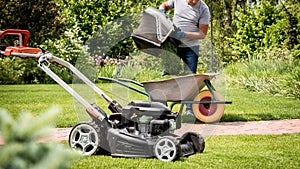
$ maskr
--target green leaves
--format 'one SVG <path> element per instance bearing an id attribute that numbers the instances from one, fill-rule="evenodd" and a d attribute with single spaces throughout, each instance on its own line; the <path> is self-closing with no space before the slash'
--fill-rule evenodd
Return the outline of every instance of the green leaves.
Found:
<path id="1" fill-rule="evenodd" d="M 62 168 L 68 168 L 71 164 L 70 162 L 76 157 L 71 150 L 66 149 L 60 145 L 44 142 L 39 144 L 38 141 L 44 140 L 48 137 L 50 137 L 54 127 L 53 122 L 58 114 L 59 110 L 58 108 L 53 108 L 38 117 L 34 117 L 28 113 L 23 113 L 15 120 L 13 120 L 9 113 L 4 110 L 0 110 L 0 133 L 5 143 L 6 144 L 0 147 L 0 168 L 10 168 L 21 169 L 34 168 L 38 169 L 43 168 L 51 169 Z"/>
<path id="2" fill-rule="evenodd" d="M 292 23 L 292 19 L 295 19 L 299 21 L 300 18 L 295 15 L 295 11 L 287 10 L 285 6 L 288 6 L 288 8 L 292 8 L 296 4 L 282 2 L 281 4 L 277 5 L 271 2 L 267 1 L 262 1 L 259 5 L 255 6 L 253 10 L 252 10 L 247 6 L 243 8 L 237 8 L 238 12 L 236 13 L 234 22 L 237 30 L 233 38 L 230 39 L 232 43 L 232 47 L 234 48 L 241 59 L 252 57 L 258 53 L 262 52 L 267 49 L 275 47 L 292 49 L 299 42 L 291 41 L 295 35 L 287 31 L 291 29 Z M 290 15 L 294 17 L 288 16 Z"/>

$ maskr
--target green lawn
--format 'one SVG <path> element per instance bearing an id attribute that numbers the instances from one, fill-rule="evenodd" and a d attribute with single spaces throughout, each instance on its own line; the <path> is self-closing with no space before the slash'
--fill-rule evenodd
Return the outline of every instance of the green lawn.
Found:
<path id="1" fill-rule="evenodd" d="M 251 136 L 247 135 L 233 136 L 211 136 L 206 138 L 206 147 L 204 153 L 181 158 L 177 161 L 168 163 L 160 161 L 154 158 L 147 159 L 141 158 L 119 158 L 108 156 L 95 156 L 81 157 L 78 161 L 74 163 L 73 169 L 100 168 L 197 168 L 295 168 L 299 168 L 300 164 L 300 148 L 299 144 L 300 140 L 300 133 L 296 134 L 276 135 L 255 135 Z M 1 98 L 0 107 L 6 109 L 16 117 L 21 111 L 26 111 L 38 114 L 44 112 L 49 108 L 53 106 L 58 106 L 63 109 L 56 121 L 57 127 L 67 127 L 72 126 L 80 121 L 78 114 L 86 115 L 83 109 L 79 109 L 80 105 L 64 90 L 57 85 L 0 85 L 0 96 Z M 254 93 L 243 89 L 233 88 L 227 88 L 226 93 L 226 99 L 234 101 L 232 105 L 227 105 L 222 121 L 236 121 L 259 120 L 300 118 L 300 100 L 276 96 L 271 96 L 260 93 Z M 126 103 L 133 99 L 146 99 L 146 97 L 133 92 L 129 92 L 118 86 L 106 84 L 98 84 L 110 97 L 114 97 L 108 91 L 112 91 L 119 94 L 113 98 L 120 99 L 122 103 Z M 107 111 L 107 105 L 95 95 L 91 95 L 88 90 L 82 87 L 83 92 L 89 100 L 95 100 L 103 109 Z"/>
<path id="2" fill-rule="evenodd" d="M 78 123 L 81 119 L 87 119 L 86 113 L 82 106 L 77 102 L 64 90 L 59 85 L 53 84 L 55 85 L 0 85 L 0 99 L 1 97 L 0 108 L 6 109 L 16 117 L 21 112 L 26 111 L 37 114 L 45 111 L 52 106 L 58 106 L 62 108 L 62 111 L 57 119 L 56 123 L 58 127 L 66 127 L 73 126 Z M 261 93 L 250 92 L 244 89 L 234 88 L 227 88 L 226 93 L 226 100 L 230 100 L 234 102 L 226 106 L 225 113 L 220 121 L 240 121 L 286 119 L 291 119 L 300 118 L 300 100 L 278 96 L 272 96 Z M 118 100 L 122 104 L 124 105 L 132 100 L 148 100 L 145 96 L 126 90 L 122 87 L 106 83 L 97 85 L 102 89 L 111 97 Z M 100 107 L 106 111 L 108 111 L 106 102 L 102 99 L 85 88 L 80 87 L 74 87 L 81 90 L 85 98 L 90 102 L 96 102 Z M 119 93 L 116 95 L 111 95 L 110 90 L 114 93 Z"/>
<path id="3" fill-rule="evenodd" d="M 272 120 L 289 119 L 293 119 L 300 118 L 300 99 L 288 98 L 280 96 L 275 96 L 269 95 L 262 93 L 257 93 L 249 91 L 244 89 L 234 88 L 227 88 L 226 94 L 227 98 L 233 101 L 232 105 L 227 105 L 223 116 L 221 120 L 224 121 L 242 121 L 265 120 Z"/>
<path id="4" fill-rule="evenodd" d="M 129 168 L 173 168 L 171 169 L 180 168 L 180 169 L 217 168 L 223 169 L 230 168 L 268 168 L 272 169 L 277 168 L 299 168 L 300 164 L 300 134 L 289 134 L 287 135 L 265 135 L 257 136 L 259 135 L 247 136 L 243 135 L 239 136 L 212 136 L 206 139 L 206 147 L 204 153 L 182 158 L 174 162 L 163 162 L 153 158 L 146 159 L 142 158 L 119 158 L 108 156 L 93 156 L 83 157 L 77 162 L 73 166 L 74 169 L 89 169 L 108 168 L 112 169 Z"/>

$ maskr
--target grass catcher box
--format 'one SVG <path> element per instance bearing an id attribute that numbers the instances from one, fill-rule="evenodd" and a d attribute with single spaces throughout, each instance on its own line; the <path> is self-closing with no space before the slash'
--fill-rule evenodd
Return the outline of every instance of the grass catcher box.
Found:
<path id="1" fill-rule="evenodd" d="M 144 52 L 157 56 L 157 53 L 158 54 L 156 49 L 162 49 L 164 45 L 168 42 L 171 42 L 176 48 L 180 43 L 180 41 L 173 38 L 175 33 L 178 29 L 174 25 L 170 19 L 168 19 L 166 15 L 161 12 L 157 9 L 152 7 L 148 7 L 143 13 L 141 22 L 137 29 L 133 32 L 132 37 L 139 50 L 143 50 Z"/>

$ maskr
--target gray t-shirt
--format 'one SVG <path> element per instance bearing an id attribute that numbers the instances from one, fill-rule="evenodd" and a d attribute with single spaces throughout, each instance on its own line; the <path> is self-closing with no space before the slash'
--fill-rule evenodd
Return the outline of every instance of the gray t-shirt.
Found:
<path id="1" fill-rule="evenodd" d="M 173 21 L 175 25 L 184 31 L 191 32 L 198 32 L 199 30 L 199 24 L 209 24 L 210 20 L 210 14 L 208 6 L 201 0 L 194 6 L 191 6 L 187 4 L 186 0 L 168 0 L 168 3 L 169 7 L 174 8 L 174 14 Z M 198 39 L 190 39 L 184 38 L 180 40 L 183 42 L 183 46 L 196 46 L 200 45 L 200 40 Z"/>

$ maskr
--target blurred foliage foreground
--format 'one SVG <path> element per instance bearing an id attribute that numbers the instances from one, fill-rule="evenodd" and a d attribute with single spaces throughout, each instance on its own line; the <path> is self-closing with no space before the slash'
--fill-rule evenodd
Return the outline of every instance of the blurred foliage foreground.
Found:
<path id="1" fill-rule="evenodd" d="M 51 136 L 50 135 L 53 131 L 53 126 L 51 125 L 58 113 L 58 109 L 52 109 L 38 117 L 34 117 L 28 113 L 22 113 L 18 119 L 14 120 L 9 113 L 3 110 L 0 110 L 0 135 L 5 143 L 0 148 L 0 169 L 45 169 L 43 168 L 52 169 L 58 169 L 68 168 L 71 166 L 72 162 L 76 156 L 71 150 L 66 148 L 61 145 L 49 142 L 42 141 L 40 140 L 44 139 Z"/>

